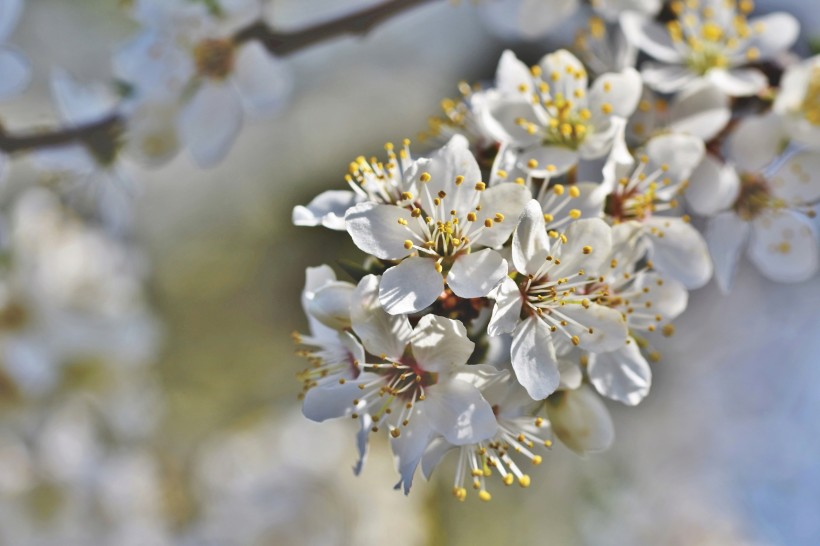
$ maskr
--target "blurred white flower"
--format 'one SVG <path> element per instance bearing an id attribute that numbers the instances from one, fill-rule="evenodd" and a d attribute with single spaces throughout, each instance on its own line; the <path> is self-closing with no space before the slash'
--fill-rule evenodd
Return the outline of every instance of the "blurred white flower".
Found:
<path id="1" fill-rule="evenodd" d="M 24 8 L 24 0 L 0 0 L 0 100 L 7 99 L 20 93 L 28 86 L 31 76 L 31 70 L 28 62 L 23 56 L 19 50 L 5 43 L 14 31 Z"/>
<path id="2" fill-rule="evenodd" d="M 588 385 L 583 385 L 576 389 L 559 390 L 547 399 L 545 405 L 550 423 L 554 434 L 563 444 L 573 451 L 579 454 L 593 453 L 607 450 L 614 441 L 614 427 L 608 410 L 605 405 L 593 390 Z"/>
<path id="3" fill-rule="evenodd" d="M 629 119 L 626 130 L 626 137 L 630 145 L 639 146 L 644 144 L 652 137 L 665 132 L 689 134 L 708 142 L 720 134 L 726 127 L 732 116 L 729 97 L 705 78 L 690 83 L 669 101 L 662 98 L 648 88 L 644 88 L 643 95 L 636 111 Z"/>
<path id="4" fill-rule="evenodd" d="M 588 28 L 579 30 L 576 34 L 574 47 L 580 58 L 593 73 L 598 75 L 610 72 L 619 72 L 635 66 L 639 50 L 626 38 L 619 24 L 609 24 L 599 17 L 591 17 L 588 22 Z"/>
<path id="5" fill-rule="evenodd" d="M 157 347 L 158 328 L 143 299 L 142 286 L 144 275 L 142 259 L 132 250 L 101 232 L 85 226 L 61 207 L 54 195 L 42 190 L 32 190 L 23 195 L 14 210 L 11 221 L 9 259 L 0 289 L 4 321 L 0 336 L 0 347 L 6 372 L 12 376 L 24 392 L 41 395 L 54 387 L 64 365 L 79 360 L 111 360 L 115 366 L 145 364 L 152 358 Z"/>
<path id="6" fill-rule="evenodd" d="M 753 2 L 746 0 L 735 1 L 715 0 L 684 1 L 674 0 L 671 6 L 677 18 L 664 26 L 640 14 L 625 12 L 620 19 L 625 34 L 636 46 L 659 62 L 644 62 L 642 74 L 645 83 L 660 92 L 669 93 L 679 91 L 696 78 L 705 77 L 729 96 L 747 96 L 759 93 L 768 86 L 764 73 L 747 65 L 775 57 L 790 48 L 796 40 L 799 32 L 799 22 L 788 13 L 773 13 L 747 21 L 746 16 L 753 8 Z"/>
<path id="7" fill-rule="evenodd" d="M 245 113 L 257 115 L 277 110 L 284 103 L 292 88 L 291 77 L 283 63 L 269 54 L 258 41 L 236 42 L 237 33 L 261 17 L 261 4 L 259 0 L 220 1 L 195 3 L 179 0 L 165 3 L 154 0 L 138 0 L 133 9 L 135 18 L 146 28 L 123 47 L 114 58 L 117 76 L 133 86 L 137 96 L 153 99 L 179 101 L 180 112 L 178 118 L 180 139 L 198 165 L 205 167 L 213 166 L 225 157 L 243 124 Z"/>
<path id="8" fill-rule="evenodd" d="M 787 68 L 780 82 L 780 88 L 775 99 L 773 110 L 785 118 L 788 125 L 788 133 L 793 142 L 816 149 L 820 148 L 820 55 L 817 55 Z"/>
<path id="9" fill-rule="evenodd" d="M 762 116 L 751 116 L 739 122 L 726 146 L 725 163 L 708 154 L 692 175 L 686 199 L 695 213 L 711 217 L 705 234 L 715 266 L 716 279 L 723 292 L 729 291 L 740 251 L 748 244 L 747 256 L 766 277 L 779 282 L 800 282 L 812 277 L 817 271 L 820 260 L 817 236 L 809 218 L 815 216 L 812 206 L 820 200 L 820 152 L 805 150 L 782 154 L 790 135 L 782 118 L 773 112 Z"/>

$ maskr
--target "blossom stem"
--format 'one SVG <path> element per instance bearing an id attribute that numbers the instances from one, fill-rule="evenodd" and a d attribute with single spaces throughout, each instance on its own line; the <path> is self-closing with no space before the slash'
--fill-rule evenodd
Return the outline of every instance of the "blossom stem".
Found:
<path id="1" fill-rule="evenodd" d="M 437 0 L 389 0 L 382 3 L 352 13 L 295 31 L 276 31 L 260 20 L 239 31 L 233 39 L 238 43 L 256 40 L 263 44 L 270 53 L 279 56 L 286 55 L 335 37 L 346 35 L 364 35 L 383 22 L 410 9 Z"/>

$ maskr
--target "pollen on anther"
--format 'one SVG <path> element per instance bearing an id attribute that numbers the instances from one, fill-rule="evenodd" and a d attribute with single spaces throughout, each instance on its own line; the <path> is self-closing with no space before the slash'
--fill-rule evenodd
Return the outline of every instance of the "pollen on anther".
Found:
<path id="1" fill-rule="evenodd" d="M 431 176 L 428 172 L 424 172 L 420 174 L 419 180 L 424 183 L 428 182 L 431 180 Z"/>

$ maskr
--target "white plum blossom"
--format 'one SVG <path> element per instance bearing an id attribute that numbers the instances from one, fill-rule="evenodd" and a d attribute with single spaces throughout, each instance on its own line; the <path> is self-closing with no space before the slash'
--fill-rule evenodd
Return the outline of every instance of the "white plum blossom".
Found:
<path id="1" fill-rule="evenodd" d="M 640 14 L 628 12 L 622 14 L 620 21 L 626 35 L 635 45 L 657 61 L 643 63 L 642 74 L 645 83 L 657 91 L 668 93 L 679 91 L 695 79 L 704 77 L 730 96 L 744 96 L 755 95 L 767 87 L 767 79 L 762 72 L 748 65 L 773 58 L 789 49 L 797 39 L 799 28 L 798 20 L 786 13 L 774 13 L 748 20 L 745 16 L 754 8 L 751 0 L 674 0 L 671 6 L 677 18 L 664 26 Z"/>
<path id="2" fill-rule="evenodd" d="M 213 166 L 225 157 L 243 124 L 245 113 L 256 115 L 274 111 L 282 105 L 291 91 L 290 75 L 282 62 L 269 54 L 257 40 L 238 40 L 241 31 L 261 17 L 262 7 L 259 0 L 246 0 L 215 2 L 210 10 L 205 2 L 195 3 L 178 0 L 165 4 L 150 0 L 138 0 L 134 8 L 135 17 L 143 24 L 143 31 L 123 47 L 115 57 L 115 67 L 118 77 L 135 87 L 135 93 L 147 99 L 180 100 L 178 121 L 181 140 L 199 166 Z"/>
<path id="3" fill-rule="evenodd" d="M 434 435 L 440 435 L 455 445 L 474 443 L 495 434 L 496 425 L 492 410 L 473 384 L 460 378 L 459 374 L 470 373 L 466 364 L 473 352 L 474 344 L 467 336 L 465 327 L 458 321 L 428 314 L 421 318 L 413 329 L 406 316 L 387 314 L 378 302 L 379 278 L 370 274 L 361 280 L 351 299 L 352 329 L 368 353 L 368 363 L 363 360 L 354 363 L 360 372 L 354 379 L 320 383 L 305 393 L 303 411 L 308 418 L 317 421 L 346 416 L 366 420 L 376 432 L 382 426 L 388 429 L 401 478 L 397 486 L 409 491 L 415 471 L 426 447 Z M 363 436 L 366 443 L 367 430 L 363 429 Z"/>
<path id="4" fill-rule="evenodd" d="M 412 181 L 407 180 L 406 172 L 412 164 L 412 158 L 409 148 L 409 140 L 405 140 L 398 154 L 394 150 L 392 142 L 385 145 L 388 156 L 387 162 L 381 162 L 375 158 L 367 159 L 361 155 L 350 163 L 345 179 L 351 190 L 329 190 L 321 193 L 305 206 L 299 205 L 293 208 L 292 219 L 295 226 L 316 226 L 321 225 L 329 229 L 341 231 L 346 230 L 345 217 L 346 212 L 357 204 L 364 202 L 387 204 L 394 204 L 404 201 L 403 193 L 415 189 Z"/>
<path id="5" fill-rule="evenodd" d="M 535 176 L 546 177 L 564 173 L 577 164 L 578 160 L 600 158 L 609 152 L 628 116 L 632 114 L 639 101 L 642 87 L 640 77 L 634 69 L 628 68 L 618 73 L 607 73 L 598 77 L 592 85 L 588 86 L 586 69 L 578 59 L 566 50 L 560 50 L 544 57 L 539 64 L 530 69 L 510 51 L 506 51 L 500 59 L 496 76 L 497 93 L 486 98 L 484 107 L 485 125 L 501 143 L 516 150 L 517 166 Z"/>
<path id="6" fill-rule="evenodd" d="M 489 188 L 481 179 L 481 172 L 464 136 L 455 135 L 448 144 L 428 158 L 416 160 L 405 177 L 417 189 L 418 195 L 405 191 L 400 202 L 394 204 L 362 203 L 349 210 L 345 217 L 347 229 L 356 245 L 362 250 L 382 260 L 395 260 L 400 263 L 386 270 L 380 284 L 379 297 L 386 310 L 393 314 L 418 312 L 435 302 L 444 289 L 444 279 L 451 290 L 459 297 L 474 298 L 486 296 L 507 273 L 507 262 L 495 249 L 506 243 L 515 226 L 514 222 L 530 195 L 525 187 L 512 183 L 499 184 Z"/>
<path id="7" fill-rule="evenodd" d="M 529 487 L 532 478 L 519 466 L 521 459 L 526 459 L 533 465 L 540 465 L 543 459 L 534 448 L 550 448 L 552 444 L 550 425 L 546 419 L 534 415 L 540 405 L 531 399 L 515 379 L 510 370 L 495 370 L 491 368 L 473 374 L 473 379 L 481 390 L 483 396 L 492 407 L 498 424 L 498 431 L 493 437 L 470 445 L 455 446 L 442 437 L 435 437 L 426 449 L 421 463 L 424 474 L 428 480 L 443 457 L 451 450 L 456 449 L 458 454 L 453 493 L 458 500 L 463 501 L 468 497 L 465 482 L 469 482 L 472 488 L 478 491 L 478 498 L 488 502 L 492 497 L 486 486 L 487 478 L 497 473 L 503 483 L 508 486 L 517 482 L 520 487 Z"/>
<path id="8" fill-rule="evenodd" d="M 614 151 L 603 171 L 604 179 L 598 190 L 606 196 L 605 213 L 612 222 L 631 222 L 641 230 L 641 244 L 646 245 L 648 256 L 657 270 L 681 282 L 689 289 L 699 288 L 708 282 L 712 274 L 712 265 L 707 247 L 700 233 L 683 217 L 666 214 L 678 206 L 677 197 L 687 186 L 689 177 L 704 156 L 704 144 L 699 138 L 683 134 L 668 133 L 652 138 L 637 162 L 625 151 Z"/>
<path id="9" fill-rule="evenodd" d="M 599 281 L 599 275 L 611 251 L 611 229 L 601 219 L 582 219 L 570 224 L 565 233 L 548 232 L 540 204 L 534 200 L 526 206 L 513 238 L 512 259 L 518 278 L 505 278 L 494 293 L 495 304 L 488 330 L 489 335 L 512 333 L 511 359 L 516 378 L 534 400 L 544 399 L 558 388 L 560 379 L 557 350 L 570 344 L 591 351 L 611 351 L 627 341 L 626 323 L 620 312 L 596 303 L 597 293 L 583 293 L 583 288 Z"/>
<path id="10" fill-rule="evenodd" d="M 669 101 L 662 98 L 648 88 L 644 88 L 644 93 L 634 114 L 630 117 L 626 130 L 626 137 L 630 145 L 639 146 L 645 144 L 651 137 L 667 132 L 689 134 L 708 142 L 719 135 L 726 127 L 732 116 L 729 97 L 707 79 L 699 79 L 690 83 Z"/>
<path id="11" fill-rule="evenodd" d="M 820 262 L 817 236 L 809 218 L 814 216 L 813 206 L 820 201 L 820 151 L 802 150 L 783 153 L 789 137 L 783 119 L 775 113 L 748 117 L 740 122 L 725 148 L 725 163 L 708 154 L 692 176 L 686 198 L 694 212 L 711 217 L 705 234 L 715 266 L 716 279 L 723 292 L 729 292 L 737 261 L 743 248 L 747 246 L 747 256 L 766 277 L 779 282 L 801 282 L 814 276 Z"/>
<path id="12" fill-rule="evenodd" d="M 644 335 L 659 330 L 670 336 L 673 330 L 669 322 L 685 310 L 688 299 L 687 290 L 682 284 L 646 267 L 636 267 L 643 257 L 644 249 L 640 243 L 641 229 L 633 223 L 624 223 L 613 226 L 613 245 L 609 267 L 602 282 L 604 295 L 599 298 L 599 302 L 621 312 L 626 320 L 630 335 L 626 344 L 613 351 L 590 353 L 584 356 L 589 382 L 601 395 L 628 405 L 636 405 L 649 393 L 652 377 L 651 369 L 642 352 L 650 346 Z M 658 360 L 659 354 L 653 351 L 649 355 L 650 360 Z M 599 290 L 593 284 L 591 290 Z"/>
<path id="13" fill-rule="evenodd" d="M 609 72 L 618 72 L 635 66 L 638 54 L 638 50 L 626 37 L 618 24 L 609 24 L 604 20 L 598 17 L 591 17 L 588 22 L 588 28 L 582 29 L 576 33 L 574 45 L 579 57 L 594 74 L 601 74 Z"/>
<path id="14" fill-rule="evenodd" d="M 787 68 L 782 77 L 780 84 L 780 88 L 773 105 L 773 110 L 786 118 L 789 136 L 793 142 L 816 149 L 820 148 L 820 55 L 817 55 Z"/>

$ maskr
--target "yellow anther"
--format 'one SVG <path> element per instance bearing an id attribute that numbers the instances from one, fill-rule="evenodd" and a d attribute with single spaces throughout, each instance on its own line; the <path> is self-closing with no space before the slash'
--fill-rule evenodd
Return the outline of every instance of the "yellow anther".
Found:
<path id="1" fill-rule="evenodd" d="M 486 188 L 486 184 L 483 182 L 477 182 L 474 187 L 476 191 L 484 191 Z"/>
<path id="2" fill-rule="evenodd" d="M 526 183 L 525 179 L 522 177 L 517 177 L 514 181 L 516 184 L 521 185 L 525 185 Z"/>
<path id="3" fill-rule="evenodd" d="M 493 220 L 488 218 L 484 220 L 484 226 L 487 228 L 491 228 L 493 225 Z"/>
<path id="4" fill-rule="evenodd" d="M 408 224 L 407 220 L 403 218 L 399 218 L 397 221 L 399 225 L 407 226 Z"/>
<path id="5" fill-rule="evenodd" d="M 542 462 L 542 457 L 539 455 L 535 455 L 532 460 L 532 463 L 535 465 L 540 465 Z"/>
<path id="6" fill-rule="evenodd" d="M 463 502 L 466 498 L 467 494 L 467 490 L 465 488 L 461 487 L 454 487 L 453 490 L 453 494 L 456 499 Z"/>
<path id="7" fill-rule="evenodd" d="M 723 28 L 718 24 L 714 22 L 709 21 L 704 23 L 701 28 L 701 37 L 706 40 L 712 42 L 718 42 L 723 36 Z"/>
<path id="8" fill-rule="evenodd" d="M 569 190 L 569 193 L 570 197 L 574 198 L 578 198 L 580 195 L 580 189 L 576 186 L 571 186 Z"/>
<path id="9" fill-rule="evenodd" d="M 410 240 L 405 240 L 403 245 L 405 249 L 409 250 L 409 249 L 413 248 L 413 242 Z"/>
<path id="10" fill-rule="evenodd" d="M 519 477 L 518 481 L 519 485 L 523 488 L 526 488 L 530 486 L 531 482 L 530 476 L 525 474 L 520 477 Z"/>
<path id="11" fill-rule="evenodd" d="M 559 196 L 563 195 L 565 191 L 565 187 L 561 184 L 555 184 L 552 189 L 555 195 Z"/>
<path id="12" fill-rule="evenodd" d="M 462 184 L 464 181 L 464 176 L 460 175 L 457 175 L 455 179 L 455 183 L 457 186 Z"/>
<path id="13" fill-rule="evenodd" d="M 574 346 L 578 346 L 580 343 L 580 339 L 577 335 L 573 335 L 571 338 L 571 341 Z"/>
<path id="14" fill-rule="evenodd" d="M 401 195 L 402 200 L 413 200 L 413 194 L 409 192 L 403 192 Z"/>
<path id="15" fill-rule="evenodd" d="M 756 61 L 760 59 L 761 55 L 760 50 L 756 47 L 750 47 L 746 52 L 746 56 L 749 61 Z"/>
<path id="16" fill-rule="evenodd" d="M 563 136 L 567 137 L 571 135 L 572 135 L 573 129 L 572 125 L 568 123 L 564 123 L 560 125 L 560 131 Z"/>
<path id="17" fill-rule="evenodd" d="M 546 213 L 543 215 L 545 222 L 550 223 L 554 220 L 554 216 L 553 215 L 549 213 Z"/>
<path id="18" fill-rule="evenodd" d="M 481 490 L 478 495 L 480 500 L 481 500 L 485 502 L 489 502 L 492 498 L 490 493 L 489 492 L 485 490 Z"/>
<path id="19" fill-rule="evenodd" d="M 477 215 L 473 212 L 469 212 L 467 215 L 467 220 L 470 222 L 475 222 L 477 219 Z"/>
<path id="20" fill-rule="evenodd" d="M 611 104 L 609 103 L 605 103 L 601 105 L 601 110 L 604 114 L 608 115 L 612 113 L 613 112 L 613 108 Z"/>
<path id="21" fill-rule="evenodd" d="M 500 169 L 497 172 L 498 177 L 503 179 L 507 178 L 508 174 L 507 171 Z"/>
<path id="22" fill-rule="evenodd" d="M 593 250 L 591 246 L 584 246 L 582 249 L 583 254 L 587 255 L 592 253 Z"/>
<path id="23" fill-rule="evenodd" d="M 541 76 L 542 72 L 541 68 L 537 65 L 534 65 L 530 67 L 530 71 L 533 76 L 537 77 Z"/>
<path id="24" fill-rule="evenodd" d="M 675 332 L 675 328 L 673 324 L 666 324 L 665 326 L 664 324 L 662 331 L 663 335 L 667 337 L 671 337 Z"/>
<path id="25" fill-rule="evenodd" d="M 608 82 L 604 82 L 603 87 L 604 92 L 610 92 L 612 88 L 612 87 L 611 83 L 607 81 Z"/>
<path id="26" fill-rule="evenodd" d="M 435 265 L 435 268 L 438 273 L 441 273 L 443 269 L 442 265 L 441 264 L 437 262 Z"/>
<path id="27" fill-rule="evenodd" d="M 420 182 L 426 183 L 430 181 L 431 177 L 430 173 L 426 172 L 422 172 L 419 178 Z"/>
<path id="28" fill-rule="evenodd" d="M 514 481 L 514 477 L 512 474 L 508 474 L 503 477 L 503 483 L 508 486 L 512 485 Z"/>
<path id="29" fill-rule="evenodd" d="M 537 168 L 538 166 L 538 161 L 535 159 L 529 159 L 527 163 L 528 168 L 533 169 Z"/>
<path id="30" fill-rule="evenodd" d="M 499 223 L 504 221 L 505 217 L 502 213 L 496 213 L 494 217 L 495 221 Z"/>

